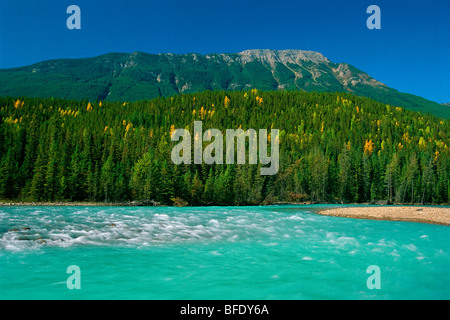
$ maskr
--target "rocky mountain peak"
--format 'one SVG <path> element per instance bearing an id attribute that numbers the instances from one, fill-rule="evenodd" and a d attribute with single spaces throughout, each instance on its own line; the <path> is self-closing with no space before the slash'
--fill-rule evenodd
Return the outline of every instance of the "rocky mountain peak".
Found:
<path id="1" fill-rule="evenodd" d="M 288 63 L 299 64 L 299 62 L 307 60 L 317 64 L 318 63 L 329 63 L 330 61 L 320 53 L 318 52 L 303 50 L 281 50 L 259 49 L 253 49 L 251 50 L 247 50 L 239 53 L 242 63 L 246 63 L 251 62 L 255 60 L 268 63 L 272 66 L 277 63 L 281 63 L 285 64 Z"/>

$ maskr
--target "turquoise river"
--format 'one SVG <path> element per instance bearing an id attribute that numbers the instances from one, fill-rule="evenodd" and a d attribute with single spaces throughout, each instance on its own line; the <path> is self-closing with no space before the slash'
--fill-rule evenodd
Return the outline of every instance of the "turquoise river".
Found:
<path id="1" fill-rule="evenodd" d="M 0 299 L 123 299 L 180 300 L 219 299 L 223 300 L 360 299 L 450 299 L 450 227 L 418 223 L 351 219 L 316 215 L 315 211 L 326 206 L 308 205 L 304 206 L 229 207 L 82 207 L 78 206 L 28 207 L 0 207 Z M 68 266 L 77 266 L 77 271 L 68 270 Z M 370 284 L 378 283 L 379 288 L 369 288 Z M 377 266 L 380 270 L 372 272 L 370 266 Z M 81 288 L 68 288 L 77 283 Z"/>

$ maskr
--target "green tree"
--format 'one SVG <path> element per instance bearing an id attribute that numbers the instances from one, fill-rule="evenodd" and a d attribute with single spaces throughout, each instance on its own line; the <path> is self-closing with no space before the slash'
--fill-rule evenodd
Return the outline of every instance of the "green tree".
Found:
<path id="1" fill-rule="evenodd" d="M 313 153 L 309 157 L 311 176 L 310 189 L 311 187 L 311 196 L 314 201 L 326 201 L 328 197 L 327 198 L 328 176 L 328 171 L 329 167 L 328 160 L 324 155 L 319 149 L 315 149 Z M 348 168 L 344 167 L 342 169 L 342 174 L 345 174 L 345 170 L 348 170 Z M 344 163 L 341 165 L 345 166 Z M 344 180 L 344 177 L 341 178 Z"/>
<path id="2" fill-rule="evenodd" d="M 101 176 L 105 202 L 109 202 L 114 200 L 114 196 L 115 196 L 114 192 L 115 172 L 114 167 L 115 167 L 112 154 L 110 154 L 107 159 L 104 165 L 103 166 Z"/>
<path id="3" fill-rule="evenodd" d="M 152 159 L 151 155 L 148 151 L 136 163 L 133 169 L 130 183 L 132 191 L 133 198 L 137 200 L 149 200 L 153 198 L 151 190 L 151 169 Z"/>
<path id="4" fill-rule="evenodd" d="M 192 178 L 191 193 L 191 200 L 193 205 L 200 205 L 203 194 L 204 187 L 202 182 L 197 171 L 196 172 L 193 179 Z"/>
<path id="5" fill-rule="evenodd" d="M 433 190 L 435 183 L 434 167 L 433 162 L 431 158 L 427 159 L 429 160 L 424 160 L 425 163 L 422 164 L 423 168 L 422 179 L 422 193 L 421 202 L 422 204 L 431 202 L 432 198 Z"/>
<path id="6" fill-rule="evenodd" d="M 12 154 L 11 150 L 8 150 L 7 154 L 3 156 L 0 162 L 0 198 L 5 199 L 14 199 L 15 195 L 14 188 L 14 176 L 15 172 L 14 163 L 12 159 Z"/>
<path id="7" fill-rule="evenodd" d="M 34 173 L 33 178 L 31 182 L 31 189 L 30 194 L 32 198 L 37 201 L 43 201 L 47 199 L 46 189 L 45 182 L 46 182 L 45 175 L 47 170 L 46 166 L 48 162 L 46 154 L 42 142 L 39 147 L 39 151 L 38 155 L 34 169 Z"/>
<path id="8" fill-rule="evenodd" d="M 214 184 L 215 186 L 214 172 L 212 166 L 209 171 L 208 177 L 207 177 L 205 185 L 203 194 L 202 201 L 203 204 L 210 205 L 214 203 Z"/>
<path id="9" fill-rule="evenodd" d="M 344 146 L 339 156 L 338 163 L 339 161 L 339 183 L 340 187 L 339 192 L 339 197 L 342 202 L 346 202 L 352 199 L 351 190 L 351 181 L 352 177 L 351 168 L 351 158 L 348 146 Z"/>
<path id="10" fill-rule="evenodd" d="M 406 173 L 403 181 L 404 185 L 403 191 L 404 190 L 402 201 L 404 204 L 407 190 L 408 190 L 408 185 L 410 185 L 411 189 L 411 204 L 415 203 L 414 202 L 414 183 L 416 176 L 418 172 L 418 164 L 417 157 L 415 153 L 413 153 L 410 157 L 408 165 L 406 169 Z"/>
<path id="11" fill-rule="evenodd" d="M 397 154 L 394 154 L 391 161 L 387 166 L 386 168 L 385 179 L 387 190 L 387 201 L 390 205 L 393 201 L 394 196 L 395 198 L 396 193 L 399 194 L 397 187 L 399 178 L 399 158 Z"/>

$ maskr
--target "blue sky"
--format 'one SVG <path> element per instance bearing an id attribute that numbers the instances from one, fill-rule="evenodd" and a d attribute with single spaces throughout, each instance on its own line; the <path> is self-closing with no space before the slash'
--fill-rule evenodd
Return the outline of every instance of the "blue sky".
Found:
<path id="1" fill-rule="evenodd" d="M 78 58 L 95 56 L 110 52 L 187 53 L 223 53 L 238 52 L 248 49 L 298 49 L 318 51 L 334 62 L 346 62 L 360 69 L 389 86 L 401 91 L 416 94 L 437 102 L 450 102 L 450 0 L 337 0 L 333 1 L 313 0 L 233 0 L 229 1 L 207 0 L 167 0 L 161 1 L 145 0 L 0 0 L 0 68 L 16 67 L 56 58 Z M 370 30 L 366 27 L 367 7 L 374 4 L 381 8 L 381 30 Z M 67 7 L 74 4 L 81 8 L 81 30 L 67 30 Z"/>

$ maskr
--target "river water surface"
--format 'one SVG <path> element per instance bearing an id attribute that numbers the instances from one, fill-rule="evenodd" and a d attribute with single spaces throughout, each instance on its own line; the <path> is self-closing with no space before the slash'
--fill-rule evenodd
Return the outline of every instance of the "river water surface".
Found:
<path id="1" fill-rule="evenodd" d="M 324 206 L 309 205 L 304 206 L 230 207 L 210 207 L 188 208 L 158 207 L 0 207 L 0 299 L 247 299 L 251 300 L 274 299 L 450 299 L 450 228 L 445 226 L 403 222 L 364 220 L 323 216 L 313 213 Z M 69 290 L 67 267 L 78 266 L 80 289 Z M 368 289 L 367 280 L 373 275 L 366 270 L 373 265 L 380 267 L 378 277 L 380 289 Z"/>

